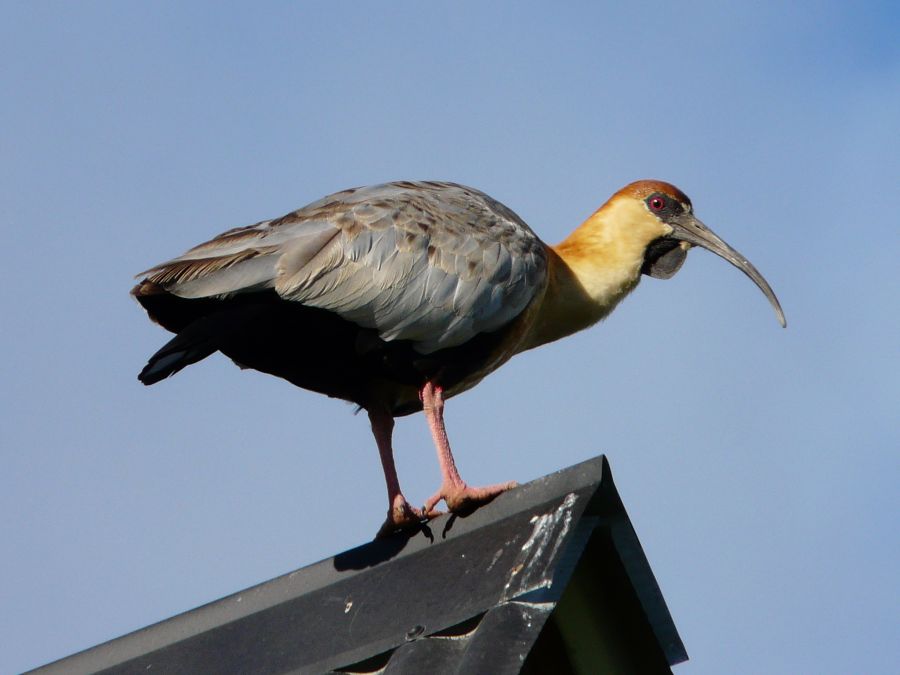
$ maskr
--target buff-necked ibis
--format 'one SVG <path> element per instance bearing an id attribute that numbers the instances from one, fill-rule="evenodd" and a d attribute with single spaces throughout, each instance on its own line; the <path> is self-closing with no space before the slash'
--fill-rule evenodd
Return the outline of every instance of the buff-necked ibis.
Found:
<path id="1" fill-rule="evenodd" d="M 387 482 L 389 510 L 382 534 L 433 516 L 440 500 L 456 513 L 488 501 L 514 483 L 472 488 L 462 481 L 454 463 L 443 420 L 444 400 L 470 388 L 518 353 L 583 330 L 606 316 L 638 283 L 642 274 L 667 279 L 678 271 L 690 246 L 701 246 L 728 260 L 751 278 L 771 302 L 782 325 L 785 317 L 774 293 L 757 268 L 695 218 L 689 198 L 669 183 L 645 180 L 623 187 L 558 246 L 547 246 L 512 210 L 478 190 L 447 182 L 398 182 L 341 191 L 282 217 L 228 231 L 174 259 L 149 269 L 132 292 L 153 320 L 177 335 L 150 358 L 138 379 L 151 385 L 219 350 L 242 367 L 277 375 L 300 387 L 352 402 L 368 412 Z M 394 418 L 424 410 L 435 443 L 443 481 L 421 510 L 412 507 L 402 494 L 393 461 L 392 436 Z"/>

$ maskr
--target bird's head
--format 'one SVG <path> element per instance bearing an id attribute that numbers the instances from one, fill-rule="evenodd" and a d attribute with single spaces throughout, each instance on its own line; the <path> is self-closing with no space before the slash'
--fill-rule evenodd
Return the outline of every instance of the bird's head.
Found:
<path id="1" fill-rule="evenodd" d="M 618 231 L 616 236 L 633 241 L 635 245 L 643 246 L 642 273 L 655 278 L 669 279 L 680 269 L 691 246 L 700 246 L 723 258 L 745 273 L 760 289 L 771 303 L 782 326 L 787 324 L 779 302 L 766 280 L 746 258 L 719 237 L 695 217 L 690 199 L 678 188 L 668 183 L 654 180 L 642 180 L 630 184 L 618 191 L 595 215 L 601 217 L 607 224 L 615 222 L 628 231 Z"/>

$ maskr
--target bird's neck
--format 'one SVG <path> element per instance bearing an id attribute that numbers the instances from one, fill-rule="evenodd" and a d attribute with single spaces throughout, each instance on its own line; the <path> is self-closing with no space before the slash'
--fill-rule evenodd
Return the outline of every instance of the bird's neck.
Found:
<path id="1" fill-rule="evenodd" d="M 589 327 L 609 314 L 624 297 L 636 287 L 639 281 L 647 243 L 653 237 L 642 230 L 638 211 L 631 212 L 632 204 L 610 202 L 591 216 L 564 241 L 550 248 L 548 287 L 539 308 L 530 334 L 523 343 L 522 351 L 559 339 Z"/>

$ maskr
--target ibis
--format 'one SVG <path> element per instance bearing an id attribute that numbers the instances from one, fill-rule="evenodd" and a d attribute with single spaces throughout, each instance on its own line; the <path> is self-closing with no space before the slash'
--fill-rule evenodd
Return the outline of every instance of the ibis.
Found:
<path id="1" fill-rule="evenodd" d="M 666 279 L 678 272 L 690 247 L 699 246 L 719 255 L 749 276 L 770 301 L 783 327 L 785 316 L 771 287 L 754 266 L 695 217 L 690 199 L 671 183 L 642 179 L 622 188 L 558 245 L 546 245 L 514 211 L 479 190 L 449 182 L 396 182 L 339 191 L 282 217 L 232 229 L 142 273 L 132 293 L 153 320 L 176 335 L 149 359 L 138 379 L 149 386 L 218 351 L 241 366 L 281 377 L 299 387 L 350 402 L 367 412 L 384 471 L 390 507 L 380 535 L 415 526 L 437 514 L 441 500 L 454 514 L 469 511 L 515 485 L 511 482 L 475 488 L 463 481 L 455 465 L 444 423 L 444 401 L 467 390 L 517 354 L 583 330 L 603 319 L 638 285 L 642 275 Z M 436 447 L 443 482 L 421 509 L 412 506 L 401 490 L 393 458 L 392 435 L 395 418 L 423 410 Z"/>

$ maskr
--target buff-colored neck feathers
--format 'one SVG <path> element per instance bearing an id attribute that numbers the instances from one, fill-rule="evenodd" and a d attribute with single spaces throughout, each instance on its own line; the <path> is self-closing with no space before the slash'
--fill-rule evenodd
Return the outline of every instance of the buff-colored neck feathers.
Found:
<path id="1" fill-rule="evenodd" d="M 639 282 L 645 252 L 650 242 L 671 232 L 671 228 L 651 214 L 629 186 L 616 194 L 561 243 L 551 248 L 549 284 L 524 349 L 529 349 L 584 329 L 605 317 Z"/>

